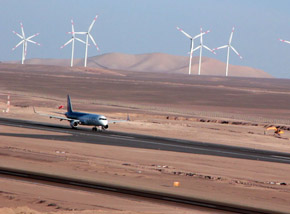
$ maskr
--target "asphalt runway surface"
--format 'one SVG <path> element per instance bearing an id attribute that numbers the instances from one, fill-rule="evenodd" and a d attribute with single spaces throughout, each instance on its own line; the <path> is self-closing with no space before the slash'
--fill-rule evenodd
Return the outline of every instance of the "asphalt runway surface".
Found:
<path id="1" fill-rule="evenodd" d="M 68 123 L 63 125 L 21 120 L 4 118 L 0 118 L 0 136 L 7 136 L 23 138 L 43 139 L 63 141 L 64 142 L 87 143 L 105 145 L 119 146 L 133 148 L 149 149 L 165 151 L 179 152 L 186 153 L 207 155 L 243 159 L 290 164 L 290 153 L 285 153 L 272 151 L 252 149 L 251 148 L 239 147 L 192 141 L 142 135 L 128 133 L 124 133 L 107 130 L 102 132 L 95 132 L 86 127 L 80 127 L 76 130 L 71 128 Z M 63 133 L 66 135 L 45 135 L 33 134 L 33 130 L 31 134 L 13 133 L 5 133 L 1 131 L 1 125 L 39 130 L 50 131 L 59 133 Z"/>

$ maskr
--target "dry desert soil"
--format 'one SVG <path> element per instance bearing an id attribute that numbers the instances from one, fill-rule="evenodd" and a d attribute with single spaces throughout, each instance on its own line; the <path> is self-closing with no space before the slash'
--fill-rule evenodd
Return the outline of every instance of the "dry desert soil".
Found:
<path id="1" fill-rule="evenodd" d="M 47 113 L 64 112 L 56 107 L 66 104 L 66 95 L 70 93 L 75 110 L 104 114 L 111 119 L 124 119 L 130 114 L 130 122 L 112 124 L 109 129 L 115 131 L 134 133 L 220 144 L 286 152 L 290 152 L 290 133 L 288 129 L 290 125 L 290 80 L 269 78 L 270 79 L 205 76 L 111 70 L 96 68 L 72 68 L 57 66 L 31 65 L 20 65 L 0 63 L 0 110 L 6 110 L 7 95 L 10 94 L 11 105 L 9 113 L 0 113 L 2 117 L 48 122 L 54 124 L 66 124 L 66 121 L 51 120 L 33 113 L 32 105 L 39 111 Z M 290 177 L 289 166 L 284 164 L 213 156 L 95 144 L 78 143 L 60 140 L 57 136 L 64 137 L 68 134 L 10 126 L 3 124 L 0 127 L 0 166 L 23 169 L 101 181 L 193 196 L 214 200 L 286 212 L 290 211 Z M 0 213 L 112 213 L 192 213 L 191 208 L 118 196 L 84 192 L 5 178 L 0 178 Z M 266 127 L 279 124 L 286 132 L 279 137 L 275 137 L 272 130 L 266 131 Z M 193 213 L 219 213 L 216 211 L 199 209 Z M 173 187 L 173 181 L 180 181 L 180 187 Z M 44 134 L 47 138 L 41 139 Z"/>

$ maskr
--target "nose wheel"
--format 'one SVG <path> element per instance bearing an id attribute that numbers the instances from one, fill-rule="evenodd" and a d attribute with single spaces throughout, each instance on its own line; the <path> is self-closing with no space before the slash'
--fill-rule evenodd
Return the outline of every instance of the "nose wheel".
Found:
<path id="1" fill-rule="evenodd" d="M 107 128 L 103 126 L 99 128 L 95 127 L 92 128 L 92 131 L 105 131 Z"/>

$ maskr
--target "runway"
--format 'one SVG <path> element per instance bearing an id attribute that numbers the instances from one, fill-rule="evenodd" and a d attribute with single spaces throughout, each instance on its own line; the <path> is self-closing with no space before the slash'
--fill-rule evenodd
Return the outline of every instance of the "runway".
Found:
<path id="1" fill-rule="evenodd" d="M 123 133 L 107 130 L 103 132 L 94 132 L 90 129 L 86 127 L 81 127 L 76 130 L 70 128 L 69 124 L 62 125 L 30 121 L 4 118 L 0 118 L 0 136 L 7 136 L 23 138 L 46 139 L 51 140 L 56 140 L 65 142 L 86 143 L 118 146 L 134 148 L 148 149 L 196 154 L 226 157 L 252 160 L 259 161 L 263 161 L 290 164 L 290 153 L 285 153 L 272 151 L 260 150 L 248 148 L 214 144 L 215 143 L 208 143 L 175 139 L 134 134 L 130 133 Z M 56 135 L 43 135 L 33 134 L 11 133 L 5 133 L 1 131 L 1 125 L 33 129 L 50 131 L 59 133 Z M 59 135 L 60 132 L 66 135 Z"/>

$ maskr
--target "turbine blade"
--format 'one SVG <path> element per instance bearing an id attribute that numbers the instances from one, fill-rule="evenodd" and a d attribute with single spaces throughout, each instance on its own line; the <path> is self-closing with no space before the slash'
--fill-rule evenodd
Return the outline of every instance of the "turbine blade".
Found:
<path id="1" fill-rule="evenodd" d="M 290 41 L 279 39 L 279 41 L 290 44 Z"/>
<path id="2" fill-rule="evenodd" d="M 197 35 L 192 38 L 194 40 L 202 36 L 204 33 L 201 33 Z"/>
<path id="3" fill-rule="evenodd" d="M 85 41 L 84 41 L 80 39 L 75 37 L 76 40 L 84 44 L 86 44 Z"/>
<path id="4" fill-rule="evenodd" d="M 221 46 L 217 48 L 212 49 L 215 50 L 226 48 L 229 46 L 227 45 L 223 45 L 225 46 Z"/>
<path id="5" fill-rule="evenodd" d="M 206 34 L 210 32 L 210 31 L 211 30 L 208 30 L 202 33 Z"/>
<path id="6" fill-rule="evenodd" d="M 97 50 L 99 50 L 99 48 L 94 39 L 91 35 L 90 33 L 89 36 L 95 46 L 96 46 Z"/>
<path id="7" fill-rule="evenodd" d="M 98 16 L 97 14 L 96 16 L 89 27 L 88 32 L 90 32 L 94 24 L 95 23 Z"/>
<path id="8" fill-rule="evenodd" d="M 41 33 L 37 33 L 27 38 L 27 40 L 34 38 L 34 37 L 39 35 Z"/>
<path id="9" fill-rule="evenodd" d="M 193 52 L 197 50 L 203 46 L 199 45 L 198 47 L 194 48 L 192 52 Z"/>
<path id="10" fill-rule="evenodd" d="M 230 35 L 229 44 L 231 44 L 233 35 L 235 28 L 233 26 L 232 31 Z"/>
<path id="11" fill-rule="evenodd" d="M 41 44 L 36 42 L 29 39 L 26 40 L 26 41 L 40 46 Z"/>
<path id="12" fill-rule="evenodd" d="M 203 46 L 203 47 L 214 54 L 215 54 L 217 53 L 213 51 L 215 50 L 213 50 L 208 47 L 204 45 Z"/>
<path id="13" fill-rule="evenodd" d="M 190 39 L 194 39 L 192 37 L 180 28 L 178 27 L 176 27 L 177 29 L 178 30 L 182 33 L 187 37 Z"/>
<path id="14" fill-rule="evenodd" d="M 22 22 L 20 22 L 21 29 L 23 38 L 25 38 L 24 28 Z"/>
<path id="15" fill-rule="evenodd" d="M 74 34 L 74 23 L 72 18 L 71 20 L 72 28 L 72 32 L 70 33 Z"/>
<path id="16" fill-rule="evenodd" d="M 231 46 L 232 50 L 240 57 L 241 60 L 242 58 L 242 57 L 237 51 L 234 47 Z"/>
<path id="17" fill-rule="evenodd" d="M 23 37 L 21 35 L 14 31 L 11 31 L 20 38 L 23 39 Z"/>
<path id="18" fill-rule="evenodd" d="M 65 44 L 60 47 L 61 49 L 65 47 L 67 45 L 73 41 L 73 38 L 71 39 L 65 43 Z"/>
<path id="19" fill-rule="evenodd" d="M 83 35 L 88 34 L 88 32 L 74 32 L 74 34 Z M 67 32 L 71 34 L 73 33 L 71 32 Z"/>
<path id="20" fill-rule="evenodd" d="M 200 37 L 209 32 L 211 31 L 206 31 L 208 32 L 202 32 L 191 39 L 195 39 Z"/>
<path id="21" fill-rule="evenodd" d="M 16 46 L 12 48 L 12 51 L 14 51 L 18 46 L 22 44 L 25 40 L 23 40 L 19 42 Z"/>

